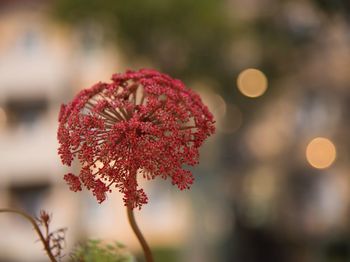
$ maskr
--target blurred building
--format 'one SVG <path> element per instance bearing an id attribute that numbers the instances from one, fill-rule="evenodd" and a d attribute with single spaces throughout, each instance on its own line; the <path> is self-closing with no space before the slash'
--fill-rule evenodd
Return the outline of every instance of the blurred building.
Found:
<path id="1" fill-rule="evenodd" d="M 139 250 L 139 246 L 126 221 L 126 214 L 120 195 L 111 194 L 104 204 L 98 205 L 89 193 L 76 194 L 69 191 L 63 180 L 63 174 L 67 171 L 61 165 L 57 151 L 58 145 L 56 139 L 57 117 L 60 104 L 70 100 L 79 89 L 90 86 L 99 81 L 108 81 L 113 72 L 124 69 L 123 64 L 117 50 L 106 41 L 102 28 L 93 24 L 85 23 L 76 28 L 67 28 L 54 22 L 47 17 L 47 6 L 40 1 L 9 1 L 0 3 L 0 190 L 0 208 L 10 207 L 24 210 L 33 215 L 38 215 L 42 208 L 53 214 L 52 230 L 67 226 L 67 253 L 77 241 L 87 238 L 97 238 L 113 241 L 117 240 L 127 245 L 133 250 Z M 186 236 L 185 232 L 189 216 L 186 199 L 179 197 L 173 198 L 173 191 L 160 189 L 158 185 L 148 185 L 152 206 L 143 208 L 141 227 L 152 245 L 169 246 L 180 243 Z M 40 243 L 35 243 L 37 238 L 29 223 L 11 214 L 0 214 L 0 261 L 47 261 Z M 177 208 L 171 209 L 164 204 L 169 201 Z"/>

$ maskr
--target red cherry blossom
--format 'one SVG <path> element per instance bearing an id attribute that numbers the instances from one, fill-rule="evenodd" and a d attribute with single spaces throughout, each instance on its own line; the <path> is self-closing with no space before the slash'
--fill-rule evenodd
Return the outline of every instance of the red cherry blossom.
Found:
<path id="1" fill-rule="evenodd" d="M 58 140 L 60 145 L 58 151 L 63 164 L 70 166 L 75 158 L 80 162 L 81 168 L 79 175 L 68 174 L 64 176 L 72 191 L 81 191 L 82 185 L 92 192 L 100 203 L 105 200 L 107 192 L 111 192 L 113 187 L 118 188 L 124 196 L 125 205 L 131 208 L 140 207 L 148 201 L 147 196 L 137 181 L 137 176 L 142 176 L 147 179 L 158 177 L 165 179 L 169 177 L 174 185 L 181 189 L 189 189 L 194 179 L 192 173 L 183 166 L 198 164 L 199 154 L 199 148 L 207 137 L 214 133 L 215 129 L 212 115 L 196 93 L 186 87 L 181 81 L 153 70 L 142 69 L 138 71 L 127 71 L 126 73 L 113 75 L 111 83 L 98 83 L 90 88 L 81 91 L 72 102 L 66 105 L 62 105 L 59 117 Z"/>

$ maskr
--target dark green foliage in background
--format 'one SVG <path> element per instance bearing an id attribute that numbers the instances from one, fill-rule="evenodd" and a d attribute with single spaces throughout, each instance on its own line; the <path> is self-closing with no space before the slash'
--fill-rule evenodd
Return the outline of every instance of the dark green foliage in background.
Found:
<path id="1" fill-rule="evenodd" d="M 93 22 L 103 25 L 110 37 L 127 57 L 129 65 L 137 67 L 143 66 L 139 59 L 145 59 L 150 62 L 158 69 L 175 77 L 180 78 L 187 82 L 194 79 L 210 80 L 208 84 L 215 83 L 219 87 L 217 91 L 226 96 L 234 96 L 235 102 L 243 106 L 247 103 L 247 99 L 239 95 L 235 88 L 235 79 L 240 71 L 247 67 L 256 67 L 262 69 L 267 75 L 270 80 L 290 74 L 300 69 L 300 60 L 304 60 L 309 51 L 302 49 L 314 41 L 314 36 L 322 34 L 322 24 L 318 27 L 310 28 L 289 22 L 288 5 L 294 1 L 271 1 L 270 6 L 260 6 L 255 17 L 248 19 L 241 19 L 241 10 L 236 10 L 235 1 L 213 0 L 196 1 L 192 0 L 103 0 L 56 0 L 53 5 L 53 15 L 60 20 L 76 25 Z M 251 63 L 244 63 L 241 58 L 232 53 L 232 48 L 241 40 L 253 42 L 257 49 L 259 58 Z M 348 13 L 343 7 L 349 7 L 348 1 L 338 0 L 334 1 L 312 0 L 311 2 L 320 12 L 331 13 L 339 8 Z M 273 81 L 270 81 L 269 90 L 274 89 Z M 251 103 L 246 110 L 253 110 Z"/>
<path id="2" fill-rule="evenodd" d="M 97 21 L 111 30 L 112 35 L 127 54 L 131 62 L 137 57 L 145 57 L 162 70 L 170 74 L 174 74 L 182 78 L 210 76 L 220 80 L 227 70 L 225 49 L 230 43 L 232 36 L 232 27 L 222 1 L 203 0 L 199 2 L 184 0 L 173 1 L 167 0 L 150 0 L 138 1 L 134 0 L 122 1 L 75 0 L 77 1 L 61 0 L 56 2 L 54 9 L 54 15 L 65 21 L 76 23 L 83 21 Z"/>

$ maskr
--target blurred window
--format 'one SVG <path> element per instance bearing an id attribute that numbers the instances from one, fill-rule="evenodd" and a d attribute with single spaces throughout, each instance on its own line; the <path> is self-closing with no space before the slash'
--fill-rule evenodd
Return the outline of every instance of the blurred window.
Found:
<path id="1" fill-rule="evenodd" d="M 18 39 L 17 42 L 17 48 L 21 51 L 27 54 L 31 54 L 36 52 L 40 49 L 41 39 L 40 34 L 38 31 L 38 30 L 33 29 L 29 29 L 25 31 L 24 31 L 20 34 Z"/>
<path id="2" fill-rule="evenodd" d="M 10 126 L 15 127 L 20 125 L 24 125 L 31 126 L 34 124 L 44 116 L 48 109 L 48 103 L 47 99 L 43 98 L 37 98 L 25 99 L 17 98 L 15 99 L 11 99 L 7 100 L 5 106 L 8 117 L 8 122 Z"/>
<path id="3" fill-rule="evenodd" d="M 37 216 L 39 213 L 46 195 L 47 195 L 50 188 L 50 184 L 46 182 L 41 182 L 41 183 L 25 185 L 26 184 L 17 185 L 13 185 L 9 187 L 10 197 L 10 206 L 27 212 L 32 215 Z"/>
<path id="4" fill-rule="evenodd" d="M 79 34 L 78 32 L 81 50 L 85 56 L 86 55 L 92 54 L 96 51 L 101 49 L 102 48 L 103 38 L 103 34 L 102 30 L 99 26 L 89 24 L 91 25 L 85 25 L 80 28 L 79 29 Z"/>

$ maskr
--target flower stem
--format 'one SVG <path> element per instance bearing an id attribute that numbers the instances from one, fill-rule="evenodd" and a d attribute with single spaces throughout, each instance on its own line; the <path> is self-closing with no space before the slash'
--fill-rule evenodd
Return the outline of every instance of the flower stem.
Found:
<path id="1" fill-rule="evenodd" d="M 154 262 L 152 254 L 150 249 L 138 226 L 135 219 L 133 211 L 133 209 L 129 207 L 127 207 L 127 211 L 128 217 L 129 222 L 142 247 L 146 261 L 147 262 Z"/>
<path id="2" fill-rule="evenodd" d="M 52 262 L 57 262 L 50 249 L 48 241 L 46 241 L 38 225 L 33 217 L 26 213 L 22 211 L 14 209 L 0 209 L 0 213 L 13 213 L 21 216 L 29 221 L 32 225 L 39 236 L 40 239 L 44 246 L 45 250 L 51 261 Z"/>

